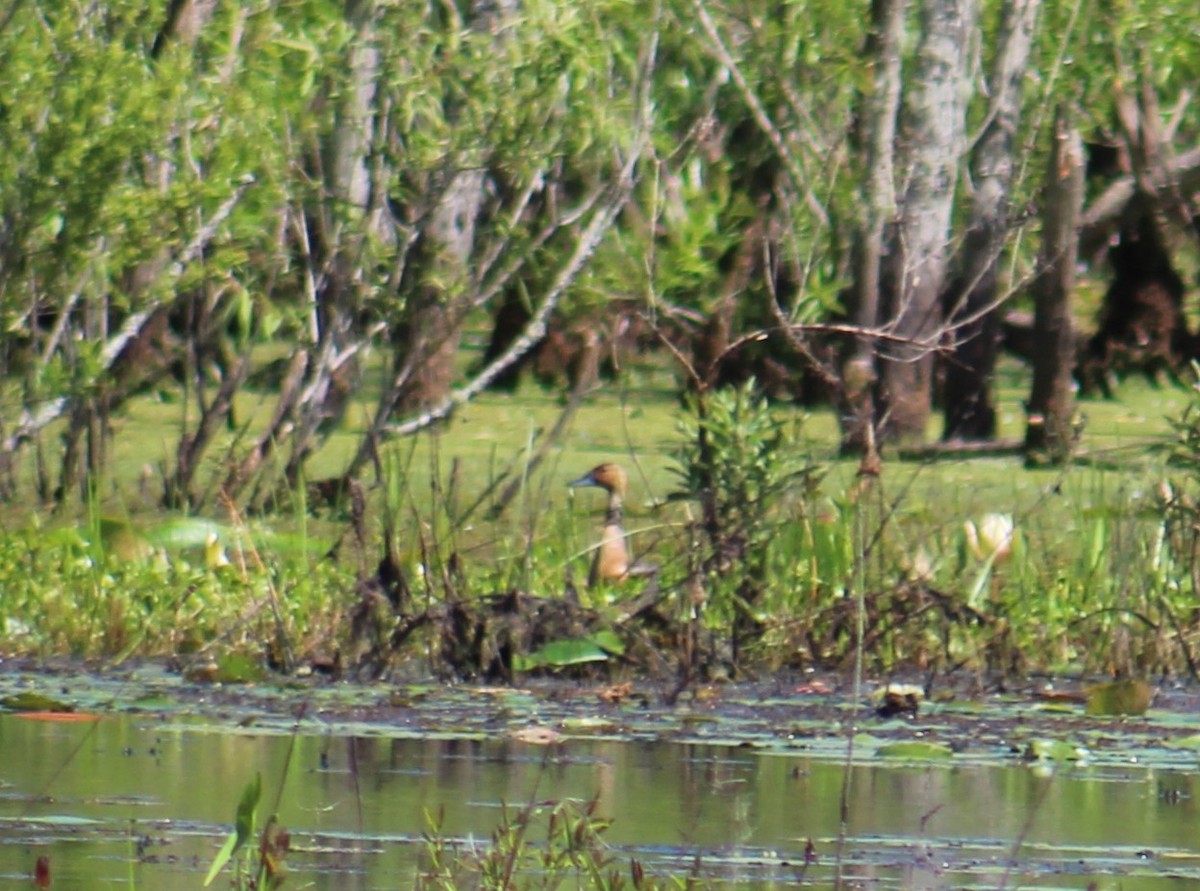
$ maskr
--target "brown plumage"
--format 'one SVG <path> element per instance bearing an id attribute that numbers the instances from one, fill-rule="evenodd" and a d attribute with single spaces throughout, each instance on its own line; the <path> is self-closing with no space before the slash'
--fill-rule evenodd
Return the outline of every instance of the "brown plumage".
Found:
<path id="1" fill-rule="evenodd" d="M 619 610 L 614 617 L 616 622 L 620 623 L 654 609 L 662 595 L 658 577 L 659 565 L 639 560 L 633 561 L 628 548 L 627 537 L 622 525 L 622 515 L 627 479 L 624 469 L 614 463 L 603 463 L 567 485 L 574 486 L 594 486 L 608 491 L 608 503 L 600 541 L 596 546 L 588 581 L 589 588 L 602 583 L 620 583 L 631 577 L 646 577 L 648 581 L 641 593 L 632 599 L 622 601 Z"/>
<path id="2" fill-rule="evenodd" d="M 602 582 L 620 581 L 632 575 L 643 575 L 648 567 L 640 563 L 631 563 L 626 537 L 622 524 L 623 505 L 627 482 L 626 472 L 619 465 L 612 463 L 605 463 L 597 466 L 583 476 L 567 484 L 572 487 L 590 486 L 602 488 L 609 493 L 605 519 L 600 541 L 596 547 L 588 582 L 590 588 Z"/>
<path id="3" fill-rule="evenodd" d="M 605 463 L 597 466 L 583 476 L 567 484 L 572 487 L 592 486 L 604 489 L 609 493 L 605 520 L 600 542 L 596 547 L 593 561 L 588 580 L 589 588 L 603 581 L 620 581 L 628 575 L 629 569 L 628 549 L 622 524 L 623 502 L 626 490 L 627 478 L 623 468 L 613 463 Z"/>

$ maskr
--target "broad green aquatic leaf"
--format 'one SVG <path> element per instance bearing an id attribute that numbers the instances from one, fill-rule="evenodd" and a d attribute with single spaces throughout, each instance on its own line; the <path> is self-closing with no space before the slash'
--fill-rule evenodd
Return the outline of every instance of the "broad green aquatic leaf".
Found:
<path id="1" fill-rule="evenodd" d="M 607 661 L 609 655 L 605 650 L 590 639 L 582 640 L 559 640 L 548 643 L 540 649 L 520 660 L 520 671 L 538 667 L 562 667 L 573 665 Z"/>
<path id="2" fill-rule="evenodd" d="M 181 706 L 180 701 L 162 692 L 150 692 L 130 702 L 126 707 L 130 711 L 149 710 L 162 711 L 160 710 Z"/>
<path id="3" fill-rule="evenodd" d="M 258 658 L 241 653 L 229 653 L 217 658 L 217 669 L 213 678 L 213 682 L 238 684 L 255 682 L 264 679 L 266 674 L 263 666 Z"/>
<path id="4" fill-rule="evenodd" d="M 923 761 L 934 760 L 945 760 L 953 757 L 953 751 L 949 746 L 931 741 L 910 740 L 886 743 L 878 747 L 875 752 L 877 757 L 890 759 Z"/>
<path id="5" fill-rule="evenodd" d="M 189 681 L 197 683 L 216 683 L 237 684 L 250 683 L 262 680 L 266 677 L 266 671 L 258 657 L 234 652 L 222 654 L 215 658 L 188 667 L 184 672 L 184 677 Z"/>
<path id="6" fill-rule="evenodd" d="M 228 838 L 216 856 L 204 881 L 204 886 L 208 887 L 216 876 L 236 853 L 253 835 L 257 805 L 261 796 L 261 773 L 256 772 L 254 779 L 244 788 L 236 813 L 235 830 Z"/>
<path id="7" fill-rule="evenodd" d="M 625 652 L 625 645 L 619 636 L 612 630 L 605 629 L 592 634 L 589 639 L 609 654 L 620 655 Z"/>
<path id="8" fill-rule="evenodd" d="M 1154 689 L 1144 681 L 1128 679 L 1096 685 L 1089 688 L 1086 712 L 1090 715 L 1141 715 L 1146 712 L 1153 698 Z"/>
<path id="9" fill-rule="evenodd" d="M 617 730 L 617 723 L 610 719 L 596 716 L 585 717 L 568 717 L 561 722 L 562 729 L 569 733 L 602 733 Z"/>
<path id="10" fill-rule="evenodd" d="M 74 705 L 34 692 L 20 692 L 0 699 L 0 707 L 14 711 L 25 712 L 53 712 L 64 713 L 74 711 Z"/>
<path id="11" fill-rule="evenodd" d="M 1049 714 L 1078 714 L 1078 704 L 1067 702 L 1048 702 L 1046 703 L 1038 703 L 1035 707 L 1036 711 Z"/>
<path id="12" fill-rule="evenodd" d="M 206 519 L 191 517 L 176 517 L 165 521 L 145 530 L 144 534 L 147 539 L 159 547 L 172 548 L 196 548 L 203 547 L 212 535 L 220 536 L 225 533 L 220 524 Z"/>
<path id="13" fill-rule="evenodd" d="M 1068 761 L 1082 761 L 1087 759 L 1090 754 L 1086 747 L 1065 741 L 1042 738 L 1034 738 L 1027 743 L 1024 756 L 1027 760 L 1063 762 Z"/>
<path id="14" fill-rule="evenodd" d="M 105 550 L 122 562 L 133 562 L 148 559 L 154 555 L 155 549 L 149 540 L 126 520 L 103 517 L 100 521 L 100 537 Z"/>

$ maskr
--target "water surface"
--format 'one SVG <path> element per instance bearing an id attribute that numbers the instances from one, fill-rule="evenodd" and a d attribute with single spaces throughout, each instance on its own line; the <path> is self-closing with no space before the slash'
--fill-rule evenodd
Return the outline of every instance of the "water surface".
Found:
<path id="1" fill-rule="evenodd" d="M 231 825 L 242 787 L 260 770 L 265 785 L 261 814 L 275 808 L 292 837 L 287 887 L 336 890 L 412 888 L 430 815 L 439 815 L 441 832 L 466 846 L 486 844 L 506 807 L 566 798 L 598 799 L 597 812 L 615 820 L 605 837 L 619 859 L 637 858 L 652 875 L 683 875 L 699 860 L 701 875 L 721 885 L 763 888 L 789 886 L 867 888 L 1069 888 L 1106 887 L 1145 891 L 1183 887 L 1200 880 L 1194 778 L 1187 762 L 1155 767 L 1106 761 L 1036 772 L 1019 759 L 964 759 L 925 764 L 893 764 L 870 758 L 849 772 L 825 750 L 800 743 L 758 748 L 711 741 L 623 738 L 573 738 L 550 748 L 516 741 L 504 733 L 424 736 L 410 728 L 375 726 L 368 736 L 316 719 L 244 727 L 214 717 L 112 713 L 91 724 L 64 724 L 0 716 L 0 883 L 28 883 L 39 855 L 49 857 L 54 888 L 197 889 Z M 839 841 L 841 793 L 847 781 L 849 823 Z"/>

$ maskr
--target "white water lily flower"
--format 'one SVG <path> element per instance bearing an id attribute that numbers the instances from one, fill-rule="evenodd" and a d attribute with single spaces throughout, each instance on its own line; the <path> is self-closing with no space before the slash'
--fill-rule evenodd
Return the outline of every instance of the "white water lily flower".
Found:
<path id="1" fill-rule="evenodd" d="M 915 582 L 927 582 L 931 580 L 935 571 L 935 562 L 927 549 L 922 546 L 914 554 L 902 556 L 902 566 L 905 570 L 909 580 Z"/>
<path id="2" fill-rule="evenodd" d="M 218 535 L 214 532 L 210 532 L 206 538 L 205 551 L 205 556 L 206 566 L 210 569 L 216 569 L 222 567 L 231 565 L 230 561 L 224 549 L 221 545 Z"/>
<path id="3" fill-rule="evenodd" d="M 978 525 L 971 521 L 966 521 L 964 525 L 968 546 L 976 558 L 982 560 L 992 559 L 996 564 L 1008 558 L 1011 554 L 1015 530 L 1014 521 L 1010 514 L 990 513 L 982 517 Z"/>

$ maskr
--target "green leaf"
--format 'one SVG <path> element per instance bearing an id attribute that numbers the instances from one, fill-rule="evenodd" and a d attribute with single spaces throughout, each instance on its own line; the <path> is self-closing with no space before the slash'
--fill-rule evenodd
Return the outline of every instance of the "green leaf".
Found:
<path id="1" fill-rule="evenodd" d="M 0 701 L 0 707 L 18 712 L 74 712 L 74 705 L 34 692 L 26 691 L 3 697 Z"/>
<path id="2" fill-rule="evenodd" d="M 953 757 L 953 750 L 947 745 L 929 741 L 910 740 L 884 744 L 876 749 L 876 756 L 882 758 L 915 761 L 946 760 Z"/>
<path id="3" fill-rule="evenodd" d="M 256 810 L 261 796 L 261 773 L 256 772 L 254 778 L 244 789 L 236 811 L 235 830 L 228 838 L 216 856 L 204 882 L 206 888 L 235 854 L 252 836 L 254 832 Z"/>
<path id="4" fill-rule="evenodd" d="M 609 654 L 616 655 L 622 655 L 625 651 L 625 647 L 624 643 L 616 632 L 609 629 L 605 629 L 592 634 L 589 639 L 599 647 Z"/>
<path id="5" fill-rule="evenodd" d="M 237 849 L 238 845 L 237 834 L 230 834 L 215 858 L 205 879 L 204 884 L 205 887 L 209 886 L 213 880 L 230 860 Z"/>
<path id="6" fill-rule="evenodd" d="M 1153 697 L 1153 688 L 1144 681 L 1129 679 L 1095 685 L 1089 689 L 1086 710 L 1088 715 L 1142 715 L 1147 711 Z"/>
<path id="7" fill-rule="evenodd" d="M 573 665 L 607 661 L 610 655 L 600 646 L 591 639 L 582 640 L 563 640 L 553 641 L 518 661 L 518 670 L 525 670 L 540 667 L 563 667 Z"/>
<path id="8" fill-rule="evenodd" d="M 1085 761 L 1090 753 L 1085 747 L 1064 741 L 1041 738 L 1037 738 L 1028 741 L 1024 754 L 1026 760 L 1047 761 Z"/>

